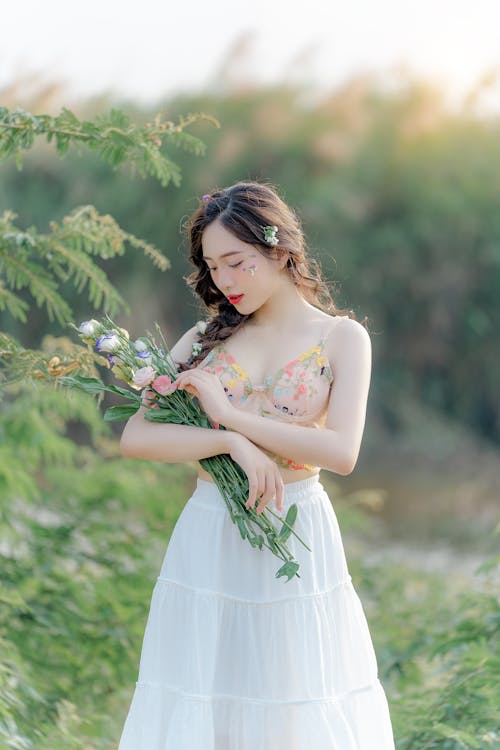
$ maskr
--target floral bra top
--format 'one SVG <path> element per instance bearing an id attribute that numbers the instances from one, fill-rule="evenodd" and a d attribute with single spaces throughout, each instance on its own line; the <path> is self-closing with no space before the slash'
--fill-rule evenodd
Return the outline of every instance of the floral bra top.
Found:
<path id="1" fill-rule="evenodd" d="M 222 342 L 214 347 L 198 367 L 218 376 L 231 403 L 236 407 L 273 419 L 315 427 L 322 427 L 326 420 L 327 407 L 333 376 L 328 359 L 323 351 L 328 332 L 321 337 L 318 344 L 288 362 L 273 375 L 268 377 L 262 384 L 255 384 L 251 382 L 246 372 L 225 349 Z M 313 470 L 320 468 L 307 464 L 296 464 L 291 460 L 262 448 L 260 448 L 284 468 L 296 470 L 302 469 Z"/>

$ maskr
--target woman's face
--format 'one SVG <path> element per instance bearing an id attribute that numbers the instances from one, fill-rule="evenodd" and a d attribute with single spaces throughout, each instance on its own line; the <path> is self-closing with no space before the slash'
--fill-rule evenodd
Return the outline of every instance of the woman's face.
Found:
<path id="1" fill-rule="evenodd" d="M 202 237 L 202 249 L 203 257 L 209 269 L 213 283 L 229 300 L 241 314 L 248 315 L 255 311 L 274 294 L 278 292 L 282 278 L 281 269 L 287 260 L 272 260 L 260 253 L 253 245 L 243 242 L 225 228 L 219 221 L 215 219 L 204 231 Z M 244 295 L 239 299 L 234 299 L 238 295 Z"/>

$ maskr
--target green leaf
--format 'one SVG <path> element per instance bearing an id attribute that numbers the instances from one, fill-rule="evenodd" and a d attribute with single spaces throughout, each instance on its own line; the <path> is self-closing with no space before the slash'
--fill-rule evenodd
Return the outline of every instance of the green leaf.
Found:
<path id="1" fill-rule="evenodd" d="M 0 281 L 0 310 L 7 309 L 12 316 L 24 323 L 27 320 L 26 311 L 29 310 L 29 304 L 7 289 L 6 289 L 2 281 Z"/>
<path id="2" fill-rule="evenodd" d="M 117 386 L 111 385 L 106 386 L 106 390 L 122 396 L 126 398 L 136 400 L 139 404 L 142 400 L 141 395 L 137 393 L 132 390 L 127 389 Z"/>
<path id="3" fill-rule="evenodd" d="M 238 516 L 236 519 L 237 524 L 240 531 L 240 536 L 241 534 L 242 539 L 245 539 L 247 535 L 247 530 L 244 523 L 242 518 Z"/>
<path id="4" fill-rule="evenodd" d="M 186 424 L 187 422 L 182 414 L 171 414 L 169 410 L 163 409 L 157 409 L 149 408 L 143 414 L 144 418 L 148 421 L 163 423 Z"/>
<path id="5" fill-rule="evenodd" d="M 297 504 L 292 504 L 289 508 L 282 527 L 278 535 L 278 539 L 283 542 L 287 540 L 291 533 L 293 525 L 297 517 Z M 289 528 L 284 524 L 288 524 Z"/>
<path id="6" fill-rule="evenodd" d="M 276 579 L 282 576 L 287 576 L 288 581 L 296 574 L 300 566 L 297 562 L 291 561 L 287 561 L 277 572 L 275 575 Z"/>
<path id="7" fill-rule="evenodd" d="M 113 406 L 108 408 L 104 413 L 104 421 L 117 421 L 130 418 L 132 416 L 137 412 L 137 406 L 133 405 L 123 405 L 119 406 Z"/>
<path id="8" fill-rule="evenodd" d="M 102 381 L 97 378 L 78 376 L 60 376 L 57 381 L 57 382 L 72 388 L 76 388 L 92 395 L 95 395 L 101 392 L 108 390 L 111 386 L 106 386 Z"/>
<path id="9" fill-rule="evenodd" d="M 102 381 L 97 378 L 81 376 L 60 376 L 57 381 L 63 385 L 81 390 L 91 395 L 96 395 L 105 391 L 117 394 L 128 399 L 136 402 L 136 406 L 132 406 L 126 408 L 133 408 L 136 412 L 142 401 L 141 395 L 131 390 L 112 385 L 105 385 Z"/>
<path id="10" fill-rule="evenodd" d="M 460 743 L 462 747 L 473 748 L 482 748 L 482 742 L 472 735 L 468 731 L 455 728 L 440 722 L 434 724 L 433 728 L 434 732 L 438 733 L 446 738 L 454 740 Z"/>

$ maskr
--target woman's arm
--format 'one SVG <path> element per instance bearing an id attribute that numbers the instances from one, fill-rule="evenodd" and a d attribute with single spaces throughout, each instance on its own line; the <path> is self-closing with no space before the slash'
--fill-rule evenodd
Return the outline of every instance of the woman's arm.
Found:
<path id="1" fill-rule="evenodd" d="M 344 448 L 341 435 L 336 431 L 326 428 L 317 428 L 292 424 L 288 424 L 252 413 L 235 409 L 236 415 L 224 425 L 245 436 L 259 447 L 290 459 L 297 463 L 306 463 L 323 468 L 338 474 L 347 475 L 352 471 L 353 466 Z"/>
<path id="2" fill-rule="evenodd" d="M 139 411 L 128 420 L 120 441 L 120 450 L 123 456 L 129 458 L 139 458 L 170 463 L 179 463 L 193 461 L 225 453 L 230 453 L 232 440 L 235 434 L 229 430 L 221 430 L 169 423 L 157 423 L 146 421 L 140 412 L 145 407 L 141 407 Z"/>
<path id="3" fill-rule="evenodd" d="M 192 461 L 230 452 L 234 435 L 231 431 L 218 430 L 186 425 L 149 422 L 144 417 L 145 407 L 141 406 L 135 414 L 127 421 L 120 440 L 120 451 L 123 456 L 129 458 L 139 458 L 172 463 Z M 184 334 L 170 351 L 175 362 L 183 362 L 188 360 L 198 332 L 198 327 L 194 326 Z"/>
<path id="4" fill-rule="evenodd" d="M 225 427 L 237 431 L 259 446 L 300 463 L 312 464 L 342 475 L 352 473 L 358 457 L 365 423 L 367 402 L 371 373 L 371 342 L 368 332 L 359 322 L 346 318 L 337 325 L 329 338 L 329 347 L 335 353 L 334 380 L 329 402 L 326 424 L 324 429 L 293 424 L 271 419 L 232 407 L 229 411 L 229 415 L 223 423 Z"/>

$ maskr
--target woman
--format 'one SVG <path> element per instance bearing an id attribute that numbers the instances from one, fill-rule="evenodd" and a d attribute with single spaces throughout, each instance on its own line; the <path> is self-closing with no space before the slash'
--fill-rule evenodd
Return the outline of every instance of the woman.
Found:
<path id="1" fill-rule="evenodd" d="M 171 462 L 193 461 L 227 452 L 243 468 L 250 485 L 248 504 L 262 513 L 267 506 L 284 515 L 293 502 L 299 507 L 295 530 L 313 551 L 309 552 L 292 534 L 287 543 L 300 565 L 300 578 L 276 579 L 277 558 L 265 549 L 258 550 L 242 539 L 211 476 L 199 466 L 197 483 L 174 528 L 153 593 L 143 644 L 137 684 L 118 750 L 394 750 L 390 716 L 364 611 L 349 574 L 338 523 L 330 500 L 318 477 L 321 468 L 346 476 L 355 466 L 363 433 L 371 370 L 371 341 L 365 326 L 335 308 L 316 261 L 308 257 L 299 220 L 269 183 L 242 182 L 204 196 L 186 225 L 194 271 L 185 280 L 212 314 L 206 326 L 191 327 L 170 350 L 181 371 L 174 384 L 197 397 L 212 421 L 226 430 L 147 422 L 143 417 L 144 406 L 127 422 L 120 444 L 124 456 Z M 144 391 L 143 402 L 150 405 L 153 394 Z"/>

